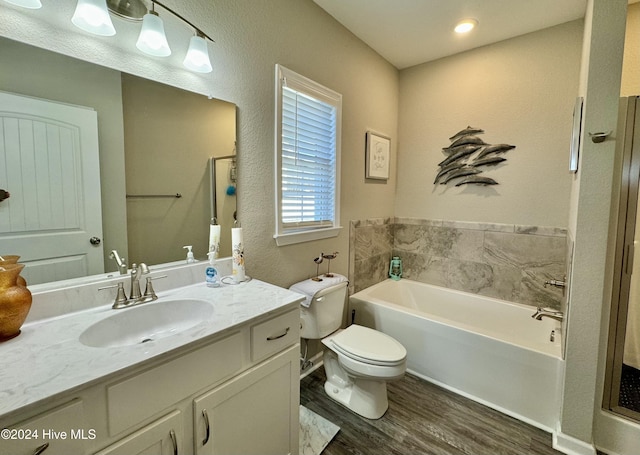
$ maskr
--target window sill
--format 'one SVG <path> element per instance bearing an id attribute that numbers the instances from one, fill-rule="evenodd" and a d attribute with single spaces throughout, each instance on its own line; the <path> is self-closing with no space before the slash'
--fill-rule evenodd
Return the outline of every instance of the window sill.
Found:
<path id="1" fill-rule="evenodd" d="M 328 238 L 335 237 L 339 234 L 342 226 L 335 227 L 295 232 L 284 234 L 278 234 L 274 235 L 277 246 L 283 246 L 300 243 L 317 240 Z"/>

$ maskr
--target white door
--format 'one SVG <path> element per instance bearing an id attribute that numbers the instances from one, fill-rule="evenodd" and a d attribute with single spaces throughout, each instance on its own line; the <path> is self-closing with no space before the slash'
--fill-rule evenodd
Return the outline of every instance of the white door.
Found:
<path id="1" fill-rule="evenodd" d="M 0 92 L 0 188 L 10 192 L 10 197 L 0 203 L 0 255 L 21 255 L 20 262 L 27 264 L 22 274 L 29 284 L 34 284 L 100 273 L 104 270 L 103 260 L 101 206 L 97 114 L 93 109 L 68 105 L 50 101 Z"/>

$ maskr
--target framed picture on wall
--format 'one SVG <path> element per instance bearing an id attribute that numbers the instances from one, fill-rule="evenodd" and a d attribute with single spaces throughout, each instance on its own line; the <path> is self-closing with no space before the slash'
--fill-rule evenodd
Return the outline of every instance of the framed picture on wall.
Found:
<path id="1" fill-rule="evenodd" d="M 365 177 L 368 179 L 375 179 L 386 180 L 389 178 L 390 166 L 390 138 L 370 131 L 366 133 L 366 162 Z"/>
<path id="2" fill-rule="evenodd" d="M 569 171 L 575 173 L 578 169 L 578 164 L 581 133 L 583 102 L 583 97 L 577 97 L 574 107 L 573 118 L 573 124 L 570 154 L 570 158 Z"/>

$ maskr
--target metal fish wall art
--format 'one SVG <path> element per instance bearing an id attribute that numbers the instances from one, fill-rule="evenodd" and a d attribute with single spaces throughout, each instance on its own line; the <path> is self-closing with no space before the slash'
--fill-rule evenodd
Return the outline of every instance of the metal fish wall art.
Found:
<path id="1" fill-rule="evenodd" d="M 456 187 L 469 184 L 480 185 L 496 185 L 499 183 L 491 178 L 478 175 L 486 170 L 485 168 L 499 165 L 507 160 L 504 156 L 499 156 L 517 147 L 509 144 L 488 144 L 477 135 L 485 133 L 483 129 L 468 126 L 449 138 L 450 143 L 447 147 L 443 147 L 442 152 L 447 156 L 438 164 L 439 168 L 433 184 L 447 184 L 452 181 Z"/>
<path id="2" fill-rule="evenodd" d="M 455 184 L 456 187 L 466 184 L 470 184 L 491 185 L 497 185 L 498 183 L 494 179 L 487 177 L 483 177 L 474 175 L 466 178 L 462 180 Z"/>

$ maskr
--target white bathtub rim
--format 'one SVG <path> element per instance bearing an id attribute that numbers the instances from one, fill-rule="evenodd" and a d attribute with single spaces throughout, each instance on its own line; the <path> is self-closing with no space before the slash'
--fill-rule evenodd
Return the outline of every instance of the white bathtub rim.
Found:
<path id="1" fill-rule="evenodd" d="M 536 309 L 533 305 L 529 305 L 510 301 L 486 295 L 473 293 L 443 286 L 442 286 L 404 278 L 398 281 L 387 279 L 363 289 L 351 295 L 351 297 L 356 296 L 359 294 L 368 294 L 377 287 L 380 287 L 386 283 L 398 283 L 407 282 L 431 288 L 442 289 L 454 294 L 487 300 L 515 307 L 522 309 L 531 310 L 532 314 L 534 313 Z M 380 299 L 375 299 L 381 302 L 386 302 Z"/>
<path id="2" fill-rule="evenodd" d="M 562 360 L 561 343 L 562 334 L 560 324 L 558 324 L 556 329 L 557 340 L 553 343 L 545 344 L 544 348 L 540 348 L 532 346 L 524 346 L 500 336 L 497 336 L 488 331 L 483 331 L 481 327 L 473 326 L 446 318 L 430 313 L 426 316 L 424 312 L 399 304 L 371 296 L 371 290 L 393 280 L 388 279 L 352 294 L 349 298 L 362 303 L 368 303 L 390 307 L 396 310 L 416 316 L 428 319 L 436 323 L 447 326 L 452 326 L 478 335 L 492 340 L 502 342 L 520 348 L 531 350 L 540 354 Z M 444 289 L 449 292 L 474 298 L 486 299 L 498 303 L 515 307 L 521 309 L 531 309 L 531 306 L 503 300 L 495 298 L 448 288 L 444 288 L 440 286 L 404 279 L 405 281 L 434 288 Z"/>

